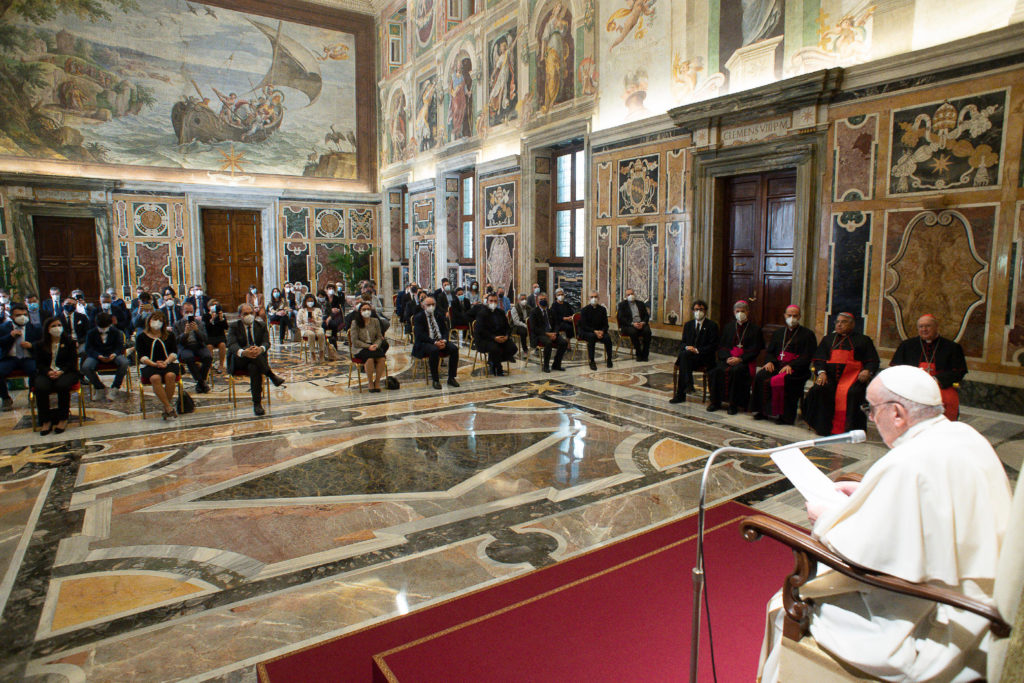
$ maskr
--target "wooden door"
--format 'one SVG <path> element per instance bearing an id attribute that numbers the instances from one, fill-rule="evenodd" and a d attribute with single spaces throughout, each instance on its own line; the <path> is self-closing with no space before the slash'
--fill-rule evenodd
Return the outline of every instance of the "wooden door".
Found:
<path id="1" fill-rule="evenodd" d="M 260 215 L 258 211 L 203 209 L 201 213 L 203 231 L 206 280 L 206 290 L 209 296 L 218 299 L 229 312 L 244 302 L 250 286 L 256 286 L 262 294 L 262 266 L 260 228 Z"/>
<path id="2" fill-rule="evenodd" d="M 721 308 L 723 320 L 731 316 L 731 304 L 739 299 L 745 299 L 750 303 L 752 319 L 768 333 L 782 325 L 786 306 L 790 304 L 794 258 L 796 174 L 792 169 L 774 172 L 738 176 L 725 180 L 725 229 L 726 242 Z"/>
<path id="3" fill-rule="evenodd" d="M 59 287 L 63 297 L 67 297 L 73 289 L 80 288 L 89 300 L 98 300 L 100 289 L 94 218 L 43 216 L 33 216 L 33 221 L 37 260 L 38 288 L 41 297 L 46 297 L 51 286 Z"/>

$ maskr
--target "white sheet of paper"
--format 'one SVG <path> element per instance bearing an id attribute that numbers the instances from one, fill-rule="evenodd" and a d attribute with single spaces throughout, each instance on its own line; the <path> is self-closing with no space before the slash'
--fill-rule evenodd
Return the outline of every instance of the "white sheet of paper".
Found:
<path id="1" fill-rule="evenodd" d="M 830 506 L 842 505 L 848 497 L 835 489 L 835 484 L 804 455 L 799 449 L 794 448 L 773 453 L 771 458 L 787 478 L 808 502 Z"/>

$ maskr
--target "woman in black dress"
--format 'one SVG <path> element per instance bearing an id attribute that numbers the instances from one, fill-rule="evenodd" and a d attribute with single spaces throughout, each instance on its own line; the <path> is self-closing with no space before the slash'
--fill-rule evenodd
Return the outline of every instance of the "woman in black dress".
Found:
<path id="1" fill-rule="evenodd" d="M 40 423 L 40 435 L 44 436 L 50 434 L 51 426 L 55 422 L 54 432 L 60 434 L 65 431 L 69 414 L 71 389 L 80 381 L 77 347 L 70 331 L 64 329 L 60 319 L 51 317 L 43 324 L 43 338 L 33 344 L 33 354 L 36 366 L 36 372 L 33 383 Z M 58 407 L 55 412 L 50 409 L 50 394 L 56 394 Z"/>
<path id="2" fill-rule="evenodd" d="M 156 311 L 150 316 L 145 331 L 137 335 L 135 347 L 142 367 L 140 372 L 142 384 L 151 384 L 155 394 L 163 405 L 163 419 L 178 417 L 174 408 L 175 387 L 181 370 L 177 360 L 175 337 L 167 330 L 166 317 L 163 311 Z"/>
<path id="3" fill-rule="evenodd" d="M 219 361 L 215 369 L 216 374 L 224 374 L 227 351 L 226 337 L 228 326 L 228 322 L 224 314 L 222 307 L 217 300 L 213 299 L 209 303 L 208 309 L 209 313 L 203 316 L 203 320 L 207 334 L 207 345 L 212 355 L 216 349 Z"/>

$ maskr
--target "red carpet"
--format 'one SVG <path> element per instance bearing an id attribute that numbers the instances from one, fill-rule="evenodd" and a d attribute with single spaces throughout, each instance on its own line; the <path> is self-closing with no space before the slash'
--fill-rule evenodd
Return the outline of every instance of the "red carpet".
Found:
<path id="1" fill-rule="evenodd" d="M 385 680 L 411 681 L 686 680 L 688 672 L 691 595 L 690 569 L 694 565 L 696 517 L 688 517 L 556 565 L 260 664 L 259 675 L 264 683 Z M 789 551 L 769 540 L 750 545 L 739 536 L 738 521 L 752 509 L 729 502 L 707 512 L 706 561 L 719 681 L 753 680 L 762 636 L 764 605 L 793 565 Z M 700 680 L 712 680 L 704 620 Z M 374 671 L 373 655 L 378 655 L 381 670 Z"/>

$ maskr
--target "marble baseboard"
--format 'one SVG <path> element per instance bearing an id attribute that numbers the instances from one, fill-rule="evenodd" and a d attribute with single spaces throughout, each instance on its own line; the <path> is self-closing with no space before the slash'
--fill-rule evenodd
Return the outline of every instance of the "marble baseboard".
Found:
<path id="1" fill-rule="evenodd" d="M 1017 415 L 1024 415 L 1024 388 L 1005 386 L 966 380 L 960 383 L 960 397 L 961 405 Z"/>

